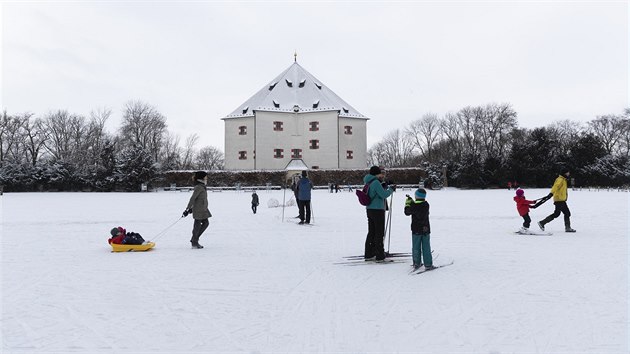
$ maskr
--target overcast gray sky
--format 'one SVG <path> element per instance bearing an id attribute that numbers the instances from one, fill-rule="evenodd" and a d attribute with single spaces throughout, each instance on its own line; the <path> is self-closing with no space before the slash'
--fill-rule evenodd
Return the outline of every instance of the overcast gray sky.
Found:
<path id="1" fill-rule="evenodd" d="M 2 34 L 1 108 L 11 113 L 32 112 L 39 116 L 58 108 L 85 115 L 95 108 L 107 107 L 113 110 L 109 131 L 118 127 L 125 101 L 141 100 L 157 107 L 167 118 L 168 130 L 180 136 L 182 143 L 192 132 L 200 135 L 200 146 L 212 145 L 224 149 L 224 117 L 293 63 L 293 51 L 297 51 L 299 64 L 368 118 L 368 145 L 375 143 L 388 131 L 401 127 L 429 112 L 441 115 L 471 105 L 508 101 L 518 113 L 520 126 L 532 128 L 565 119 L 586 122 L 602 114 L 619 113 L 628 105 L 628 25 L 629 9 L 627 1 L 479 1 L 331 2 L 99 1 L 3 1 L 1 6 Z"/>

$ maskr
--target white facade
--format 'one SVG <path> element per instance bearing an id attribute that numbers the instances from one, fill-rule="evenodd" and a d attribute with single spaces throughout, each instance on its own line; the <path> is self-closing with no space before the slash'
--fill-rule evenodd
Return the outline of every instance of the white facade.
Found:
<path id="1" fill-rule="evenodd" d="M 365 168 L 367 161 L 367 140 L 366 123 L 368 119 L 359 113 L 297 64 L 293 65 L 242 105 L 234 112 L 223 119 L 225 123 L 225 169 L 230 170 L 274 170 L 283 169 L 292 158 L 302 159 L 309 168 L 329 169 L 334 168 Z"/>

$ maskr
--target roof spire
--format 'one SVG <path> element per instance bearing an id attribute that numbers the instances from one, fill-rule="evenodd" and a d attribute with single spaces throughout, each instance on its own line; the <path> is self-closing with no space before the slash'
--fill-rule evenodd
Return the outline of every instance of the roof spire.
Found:
<path id="1" fill-rule="evenodd" d="M 294 62 L 297 62 L 297 51 L 294 51 Z"/>

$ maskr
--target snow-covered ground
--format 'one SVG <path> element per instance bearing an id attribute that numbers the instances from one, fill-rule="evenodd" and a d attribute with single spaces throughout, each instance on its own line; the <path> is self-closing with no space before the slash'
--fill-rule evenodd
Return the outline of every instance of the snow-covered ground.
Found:
<path id="1" fill-rule="evenodd" d="M 353 193 L 313 192 L 314 227 L 296 225 L 297 207 L 287 207 L 284 223 L 281 208 L 266 208 L 270 197 L 283 201 L 283 191 L 260 191 L 261 207 L 255 216 L 250 209 L 250 192 L 209 192 L 210 227 L 202 237 L 203 250 L 190 250 L 191 217 L 182 219 L 158 239 L 156 249 L 143 253 L 111 253 L 107 241 L 109 229 L 120 225 L 149 239 L 178 220 L 191 194 L 186 192 L 130 193 L 7 193 L 0 197 L 2 205 L 1 265 L 2 269 L 2 353 L 66 353 L 345 352 L 508 353 L 628 353 L 628 243 L 629 193 L 610 191 L 570 191 L 569 200 L 575 234 L 564 234 L 562 216 L 547 226 L 554 236 L 520 236 L 513 233 L 522 224 L 512 200 L 513 190 L 468 191 L 447 189 L 429 192 L 433 246 L 438 264 L 454 260 L 454 265 L 416 276 L 407 275 L 411 262 L 387 264 L 337 265 L 343 256 L 362 254 L 366 229 L 366 216 Z M 397 191 L 394 198 L 390 251 L 411 251 L 410 220 L 403 213 L 405 191 Z M 553 211 L 551 201 L 531 213 L 534 223 Z M 548 189 L 526 190 L 529 199 L 546 196 Z"/>

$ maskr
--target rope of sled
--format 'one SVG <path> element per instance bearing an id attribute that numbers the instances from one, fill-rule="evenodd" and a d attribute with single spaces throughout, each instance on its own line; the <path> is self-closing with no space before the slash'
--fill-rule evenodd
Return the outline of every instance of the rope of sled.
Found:
<path id="1" fill-rule="evenodd" d="M 184 217 L 179 217 L 177 220 L 168 226 L 166 228 L 156 235 L 151 239 L 146 242 L 153 242 L 165 234 L 165 232 L 171 228 L 180 221 Z"/>

